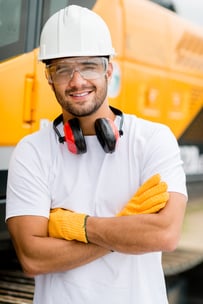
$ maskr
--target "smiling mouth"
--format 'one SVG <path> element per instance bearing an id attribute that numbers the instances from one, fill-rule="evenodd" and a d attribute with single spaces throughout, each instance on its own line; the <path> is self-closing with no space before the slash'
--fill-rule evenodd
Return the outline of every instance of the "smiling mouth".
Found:
<path id="1" fill-rule="evenodd" d="M 71 97 L 76 98 L 80 98 L 85 97 L 89 95 L 94 91 L 95 91 L 95 89 L 92 85 L 91 87 L 89 87 L 91 86 L 87 87 L 75 88 L 77 87 L 68 90 L 65 92 L 67 97 L 69 95 Z"/>
<path id="2" fill-rule="evenodd" d="M 69 95 L 73 97 L 83 97 L 88 95 L 93 91 L 85 91 L 87 92 L 77 93 L 70 93 Z"/>

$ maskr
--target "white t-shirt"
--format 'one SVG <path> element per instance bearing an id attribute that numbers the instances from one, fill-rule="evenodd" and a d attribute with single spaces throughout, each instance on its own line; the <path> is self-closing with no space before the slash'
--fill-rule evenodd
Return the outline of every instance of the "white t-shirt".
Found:
<path id="1" fill-rule="evenodd" d="M 50 208 L 60 207 L 96 216 L 113 216 L 120 211 L 141 184 L 154 174 L 159 173 L 168 186 L 169 191 L 178 192 L 187 195 L 185 183 L 185 176 L 176 139 L 167 126 L 137 118 L 132 115 L 124 114 L 123 136 L 119 139 L 114 153 L 108 154 L 104 152 L 96 136 L 86 136 L 87 153 L 80 155 L 75 155 L 68 151 L 66 143 L 60 144 L 51 124 L 46 128 L 24 138 L 17 146 L 11 160 L 8 181 L 6 218 L 21 215 L 35 215 L 49 217 Z M 114 252 L 85 265 L 69 271 L 36 276 L 35 281 L 35 289 L 34 304 L 85 304 L 132 304 L 167 304 L 167 299 L 160 252 L 136 255 L 123 254 Z M 63 135 L 63 128 L 62 124 L 58 127 Z M 119 125 L 119 116 L 114 122 Z"/>

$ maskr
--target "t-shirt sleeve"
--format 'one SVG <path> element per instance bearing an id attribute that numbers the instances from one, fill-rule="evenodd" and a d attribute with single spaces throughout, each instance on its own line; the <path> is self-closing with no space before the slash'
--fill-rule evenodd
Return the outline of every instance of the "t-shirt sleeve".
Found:
<path id="1" fill-rule="evenodd" d="M 7 188 L 6 211 L 6 220 L 10 217 L 24 215 L 30 215 L 43 216 L 48 218 L 49 214 L 50 206 L 50 202 L 49 179 L 49 171 L 46 159 L 47 155 L 42 157 L 35 147 L 35 145 L 28 141 L 22 140 L 17 146 L 14 151 L 10 163 L 9 168 Z"/>
<path id="2" fill-rule="evenodd" d="M 180 151 L 177 141 L 174 135 L 171 131 L 167 126 L 157 124 L 157 126 L 147 139 L 144 151 L 143 165 L 143 169 L 142 173 L 145 180 L 154 174 L 159 173 L 164 181 L 168 184 L 168 191 L 173 192 L 178 192 L 184 194 L 187 198 L 186 179 L 185 174 L 183 168 L 183 162 L 181 158 Z"/>

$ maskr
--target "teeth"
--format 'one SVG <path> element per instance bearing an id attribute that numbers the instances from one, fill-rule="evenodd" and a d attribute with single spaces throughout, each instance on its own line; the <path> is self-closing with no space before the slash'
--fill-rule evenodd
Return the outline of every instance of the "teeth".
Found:
<path id="1" fill-rule="evenodd" d="M 72 94 L 72 96 L 78 97 L 82 97 L 88 95 L 88 92 L 83 92 L 85 93 L 82 93 L 78 94 L 80 93 L 76 94 Z"/>

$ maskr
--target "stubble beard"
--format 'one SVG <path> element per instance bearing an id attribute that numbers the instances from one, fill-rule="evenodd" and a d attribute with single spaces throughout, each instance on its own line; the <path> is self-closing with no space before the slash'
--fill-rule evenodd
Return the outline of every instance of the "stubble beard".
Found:
<path id="1" fill-rule="evenodd" d="M 91 115 L 97 111 L 101 106 L 106 98 L 107 94 L 107 79 L 105 76 L 105 83 L 102 88 L 98 90 L 96 87 L 93 87 L 93 91 L 96 92 L 94 98 L 92 98 L 91 102 L 87 102 L 83 103 L 83 102 L 75 104 L 73 102 L 69 102 L 67 98 L 66 100 L 54 87 L 54 92 L 57 100 L 63 109 L 75 117 L 83 117 Z M 65 91 L 65 95 L 67 95 L 70 93 L 67 91 Z M 75 91 L 79 90 L 75 87 Z M 74 89 L 72 89 L 72 92 L 74 92 Z"/>

